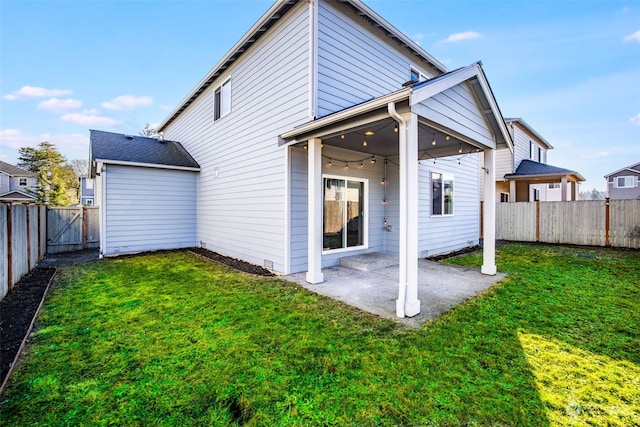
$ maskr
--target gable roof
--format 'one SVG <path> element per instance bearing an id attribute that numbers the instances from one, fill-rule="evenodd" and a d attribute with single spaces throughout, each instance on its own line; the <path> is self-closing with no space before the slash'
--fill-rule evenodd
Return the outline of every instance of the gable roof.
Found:
<path id="1" fill-rule="evenodd" d="M 521 118 L 505 118 L 504 121 L 509 124 L 516 123 L 523 127 L 526 131 L 530 133 L 542 143 L 548 149 L 553 149 L 554 147 L 534 129 L 524 120 Z"/>
<path id="2" fill-rule="evenodd" d="M 19 190 L 12 190 L 0 195 L 0 201 L 35 201 L 36 197 L 23 191 Z"/>
<path id="3" fill-rule="evenodd" d="M 95 130 L 90 130 L 90 145 L 91 175 L 94 176 L 96 163 L 118 164 L 125 165 L 155 167 L 199 171 L 199 165 L 184 148 L 179 142 L 154 139 L 140 136 L 134 136 Z"/>
<path id="4" fill-rule="evenodd" d="M 515 173 L 503 175 L 505 179 L 529 178 L 532 177 L 551 177 L 555 176 L 558 177 L 570 175 L 575 176 L 578 181 L 585 181 L 584 177 L 577 172 L 570 170 L 542 163 L 531 160 L 526 159 L 522 160 Z"/>
<path id="5" fill-rule="evenodd" d="M 38 176 L 34 173 L 12 165 L 3 161 L 0 161 L 0 171 L 10 176 L 21 177 L 36 177 Z"/>
<path id="6" fill-rule="evenodd" d="M 609 178 L 609 177 L 617 174 L 624 171 L 629 171 L 631 172 L 640 173 L 640 163 L 637 163 L 610 173 L 604 176 L 605 178 Z"/>
<path id="7" fill-rule="evenodd" d="M 157 130 L 161 131 L 167 126 L 178 116 L 203 92 L 219 77 L 277 22 L 290 10 L 302 0 L 277 0 L 265 13 L 226 54 L 159 125 Z M 414 55 L 430 64 L 434 69 L 444 73 L 448 71 L 446 67 L 408 37 L 359 0 L 336 0 L 341 3 L 347 5 L 359 16 L 386 34 L 389 38 L 408 50 Z"/>

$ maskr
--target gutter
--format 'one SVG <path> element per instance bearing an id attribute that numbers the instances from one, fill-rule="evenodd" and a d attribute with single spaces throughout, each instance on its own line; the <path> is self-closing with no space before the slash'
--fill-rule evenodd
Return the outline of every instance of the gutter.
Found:
<path id="1" fill-rule="evenodd" d="M 406 277 L 401 277 L 399 281 L 398 298 L 396 301 L 396 313 L 397 317 L 404 318 L 405 316 L 405 309 L 407 285 Z M 399 123 L 399 130 L 406 133 L 407 129 L 406 122 L 396 110 L 394 101 L 387 104 L 387 109 L 390 116 Z M 401 245 L 403 242 L 406 246 L 406 235 L 404 238 L 400 235 Z M 406 218 L 400 218 L 400 221 L 406 221 Z M 403 275 L 402 270 L 399 274 Z"/>

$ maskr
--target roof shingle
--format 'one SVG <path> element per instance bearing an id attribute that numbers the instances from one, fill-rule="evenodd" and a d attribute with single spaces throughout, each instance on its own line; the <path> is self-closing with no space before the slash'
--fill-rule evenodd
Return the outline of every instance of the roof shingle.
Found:
<path id="1" fill-rule="evenodd" d="M 23 177 L 34 177 L 38 176 L 34 173 L 2 161 L 0 161 L 0 172 L 3 172 L 10 176 Z"/>
<path id="2" fill-rule="evenodd" d="M 166 140 L 160 141 L 156 139 L 139 136 L 133 136 L 96 130 L 90 130 L 90 143 L 91 161 L 101 160 L 158 165 L 192 168 L 199 169 L 199 165 L 179 142 Z"/>

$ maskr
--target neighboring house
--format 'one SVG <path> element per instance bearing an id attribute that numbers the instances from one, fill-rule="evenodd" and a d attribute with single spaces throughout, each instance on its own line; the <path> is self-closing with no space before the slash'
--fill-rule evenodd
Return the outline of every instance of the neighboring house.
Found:
<path id="1" fill-rule="evenodd" d="M 640 199 L 640 163 L 636 163 L 634 164 L 611 173 L 605 176 L 609 198 L 614 200 L 627 199 Z"/>
<path id="2" fill-rule="evenodd" d="M 496 201 L 505 202 L 550 201 L 567 201 L 576 200 L 579 193 L 579 184 L 585 180 L 578 172 L 546 164 L 548 150 L 553 149 L 552 145 L 521 118 L 507 118 L 505 121 L 513 142 L 513 152 L 503 150 L 496 153 Z"/>
<path id="3" fill-rule="evenodd" d="M 84 177 L 80 177 L 80 204 L 88 206 L 94 206 L 95 202 L 94 181 L 92 178 Z"/>
<path id="4" fill-rule="evenodd" d="M 37 176 L 35 173 L 25 170 L 2 161 L 0 161 L 0 202 L 28 203 L 32 203 L 36 201 L 37 182 Z"/>
<path id="5" fill-rule="evenodd" d="M 399 316 L 413 316 L 420 311 L 417 295 L 417 259 L 422 256 L 449 252 L 478 244 L 480 227 L 478 215 L 480 193 L 487 199 L 495 198 L 495 150 L 511 148 L 511 139 L 480 62 L 451 71 L 360 1 L 278 0 L 193 89 L 157 128 L 168 140 L 179 141 L 200 165 L 200 173 L 181 172 L 192 187 L 189 208 L 159 224 L 146 226 L 147 232 L 136 236 L 139 245 L 114 242 L 115 237 L 135 231 L 124 208 L 116 222 L 110 209 L 119 197 L 130 197 L 130 206 L 145 205 L 143 194 L 126 194 L 136 187 L 143 193 L 150 191 L 135 178 L 145 170 L 153 170 L 156 175 L 144 183 L 168 189 L 175 170 L 151 168 L 149 158 L 127 162 L 128 179 L 112 184 L 116 163 L 110 164 L 95 152 L 101 136 L 92 130 L 92 161 L 96 174 L 96 201 L 103 215 L 102 255 L 140 250 L 142 243 L 170 232 L 175 227 L 193 227 L 184 241 L 164 241 L 165 247 L 197 245 L 283 273 L 306 272 L 307 282 L 322 283 L 322 269 L 339 263 L 339 258 L 364 253 L 381 252 L 399 255 L 399 295 L 395 305 Z M 485 203 L 483 273 L 495 275 L 495 204 Z M 147 209 L 140 217 L 140 226 L 182 205 L 165 190 L 162 208 Z M 489 184 L 480 188 L 477 170 L 483 157 Z"/>
<path id="6" fill-rule="evenodd" d="M 95 203 L 100 209 L 100 247 L 102 255 L 114 255 L 161 249 L 191 247 L 196 246 L 196 198 L 198 165 L 179 143 L 136 136 L 130 136 L 91 130 L 90 141 L 91 176 L 94 180 Z"/>

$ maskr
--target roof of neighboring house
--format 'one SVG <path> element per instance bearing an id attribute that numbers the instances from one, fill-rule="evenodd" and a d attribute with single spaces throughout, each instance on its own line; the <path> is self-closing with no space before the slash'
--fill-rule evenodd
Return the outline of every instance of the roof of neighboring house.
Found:
<path id="1" fill-rule="evenodd" d="M 19 190 L 12 190 L 0 195 L 0 201 L 35 201 L 36 199 L 34 196 Z"/>
<path id="2" fill-rule="evenodd" d="M 183 111 L 246 51 L 293 7 L 301 0 L 277 0 L 267 11 L 227 53 L 163 121 L 162 121 L 156 130 L 161 131 L 175 119 Z M 343 4 L 348 5 L 359 16 L 386 34 L 389 38 L 408 50 L 417 57 L 425 61 L 436 70 L 443 72 L 448 71 L 446 67 L 408 37 L 359 0 L 337 0 Z"/>
<path id="3" fill-rule="evenodd" d="M 22 177 L 36 177 L 38 176 L 34 173 L 12 165 L 3 161 L 0 161 L 0 171 L 6 174 L 11 176 Z"/>
<path id="4" fill-rule="evenodd" d="M 127 135 L 95 130 L 90 130 L 90 157 L 92 164 L 92 174 L 97 162 L 128 165 L 165 167 L 174 169 L 199 170 L 199 165 L 179 142 L 162 140 L 138 136 Z"/>
<path id="5" fill-rule="evenodd" d="M 640 163 L 637 163 L 608 174 L 603 177 L 608 178 L 611 176 L 616 175 L 621 172 L 628 171 L 638 173 L 640 173 Z"/>
<path id="6" fill-rule="evenodd" d="M 577 172 L 563 168 L 558 167 L 526 159 L 522 160 L 515 173 L 504 175 L 504 178 L 509 179 L 531 177 L 543 177 L 564 176 L 571 175 L 575 176 L 578 181 L 585 181 L 584 177 Z"/>
<path id="7" fill-rule="evenodd" d="M 505 118 L 504 121 L 508 124 L 514 123 L 518 123 L 536 138 L 544 145 L 545 145 L 547 149 L 553 149 L 553 146 L 534 129 L 524 120 L 521 118 Z"/>

